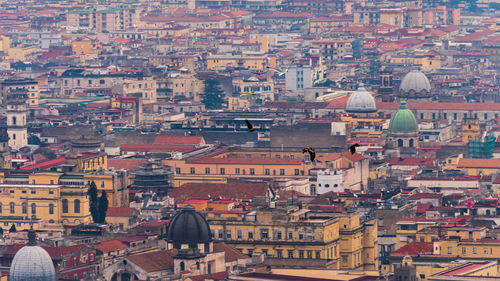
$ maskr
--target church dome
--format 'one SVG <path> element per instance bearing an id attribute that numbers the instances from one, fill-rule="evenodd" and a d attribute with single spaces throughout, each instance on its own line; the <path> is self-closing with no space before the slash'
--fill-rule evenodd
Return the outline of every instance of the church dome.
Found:
<path id="1" fill-rule="evenodd" d="M 400 133 L 413 132 L 418 131 L 418 126 L 417 121 L 413 113 L 407 106 L 405 101 L 401 101 L 400 107 L 392 116 L 389 125 L 389 131 L 393 133 Z"/>
<path id="2" fill-rule="evenodd" d="M 377 111 L 375 99 L 364 87 L 361 87 L 351 95 L 348 100 L 346 106 L 346 112 L 353 113 L 372 113 Z"/>
<path id="3" fill-rule="evenodd" d="M 10 270 L 9 281 L 55 281 L 56 279 L 54 266 L 51 258 L 47 252 L 42 248 L 36 245 L 36 240 L 34 231 L 30 231 L 28 235 L 30 239 L 30 242 L 19 250 L 15 255 Z"/>
<path id="4" fill-rule="evenodd" d="M 175 215 L 170 224 L 167 235 L 167 241 L 174 244 L 174 248 L 178 248 L 182 244 L 189 244 L 191 248 L 200 243 L 204 243 L 211 242 L 211 235 L 210 228 L 206 220 L 200 213 L 196 212 L 195 208 L 187 204 L 179 213 Z"/>
<path id="5" fill-rule="evenodd" d="M 406 93 L 413 94 L 411 93 L 420 94 L 430 94 L 431 89 L 431 85 L 428 79 L 425 74 L 420 71 L 416 70 L 412 70 L 412 71 L 406 74 L 402 80 L 400 86 L 400 93 Z"/>

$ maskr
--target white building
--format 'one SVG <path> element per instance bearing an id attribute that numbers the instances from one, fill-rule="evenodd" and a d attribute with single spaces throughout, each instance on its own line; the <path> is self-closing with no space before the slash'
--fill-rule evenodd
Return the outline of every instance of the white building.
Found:
<path id="1" fill-rule="evenodd" d="M 343 181 L 342 174 L 342 170 L 331 170 L 328 169 L 324 170 L 319 170 L 317 174 L 317 194 L 323 194 L 331 191 L 334 192 L 343 192 L 344 190 L 342 182 Z"/>
<path id="2" fill-rule="evenodd" d="M 27 103 L 26 105 L 27 95 L 23 92 L 12 92 L 7 94 L 7 132 L 9 136 L 9 147 L 13 150 L 18 150 L 28 144 L 27 129 Z"/>

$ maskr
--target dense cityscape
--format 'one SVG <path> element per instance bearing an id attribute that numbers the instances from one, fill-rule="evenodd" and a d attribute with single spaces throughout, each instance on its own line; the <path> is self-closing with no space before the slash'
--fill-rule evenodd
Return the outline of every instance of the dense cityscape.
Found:
<path id="1" fill-rule="evenodd" d="M 500 0 L 491 0 L 139 0 L 0 0 L 0 281 L 288 281 L 500 281 Z"/>

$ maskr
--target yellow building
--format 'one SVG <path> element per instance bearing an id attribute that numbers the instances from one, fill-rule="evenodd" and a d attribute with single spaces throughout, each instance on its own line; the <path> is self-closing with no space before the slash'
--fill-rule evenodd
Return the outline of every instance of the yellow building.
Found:
<path id="1" fill-rule="evenodd" d="M 7 79 L 1 82 L 0 87 L 2 98 L 3 100 L 10 91 L 16 90 L 21 90 L 25 92 L 27 96 L 27 106 L 38 106 L 39 102 L 39 88 L 38 83 L 35 79 L 27 78 L 10 78 L 12 79 Z"/>
<path id="2" fill-rule="evenodd" d="M 98 41 L 95 41 L 88 39 L 84 40 L 78 40 L 71 42 L 72 44 L 72 52 L 77 55 L 85 55 L 98 54 L 100 53 L 100 49 L 101 47 Z"/>
<path id="3" fill-rule="evenodd" d="M 359 214 L 338 215 L 340 217 L 322 218 L 309 217 L 310 211 L 293 206 L 282 207 L 274 208 L 259 209 L 253 212 L 243 211 L 213 211 L 208 213 L 208 221 L 215 240 L 224 242 L 235 247 L 245 254 L 262 253 L 270 257 L 281 259 L 283 263 L 297 263 L 297 261 L 315 260 L 326 268 L 339 269 L 347 269 L 374 270 L 378 269 L 377 240 L 376 222 L 369 226 L 359 222 Z"/>
<path id="4" fill-rule="evenodd" d="M 469 119 L 464 119 L 461 126 L 462 130 L 462 142 L 465 146 L 472 138 L 472 140 L 477 139 L 481 136 L 481 131 L 479 119 L 475 119 L 467 118 Z"/>
<path id="5" fill-rule="evenodd" d="M 167 78 L 167 88 L 171 89 L 172 97 L 181 96 L 191 99 L 195 101 L 200 101 L 202 95 L 204 91 L 204 82 L 196 77 L 191 73 L 182 73 L 178 75 L 171 75 L 171 77 Z"/>
<path id="6" fill-rule="evenodd" d="M 234 95 L 228 98 L 228 110 L 240 110 L 248 108 L 253 105 L 261 105 L 268 101 L 274 101 L 274 85 L 273 81 L 261 81 L 255 77 L 251 77 L 247 79 L 241 79 L 233 81 Z"/>
<path id="7" fill-rule="evenodd" d="M 41 230 L 57 230 L 62 231 L 64 227 L 70 227 L 78 225 L 82 223 L 88 223 L 92 221 L 89 209 L 89 199 L 87 193 L 88 187 L 81 182 L 73 174 L 51 173 L 42 173 L 36 178 L 45 179 L 38 182 L 29 174 L 2 174 L 0 189 L 0 212 L 2 215 L 0 219 L 0 226 L 4 229 L 9 229 L 14 223 L 17 230 L 24 230 L 29 229 L 32 222 L 34 229 Z"/>
<path id="8" fill-rule="evenodd" d="M 401 9 L 382 9 L 379 11 L 380 17 L 380 23 L 383 24 L 391 25 L 399 27 L 399 28 L 403 28 L 405 25 L 405 20 L 404 11 Z"/>
<path id="9" fill-rule="evenodd" d="M 211 70 L 224 69 L 228 67 L 237 67 L 244 68 L 252 70 L 258 70 L 262 71 L 267 69 L 267 67 L 276 68 L 276 57 L 267 55 L 259 55 L 237 56 L 229 56 L 213 55 L 207 57 L 207 69 Z"/>

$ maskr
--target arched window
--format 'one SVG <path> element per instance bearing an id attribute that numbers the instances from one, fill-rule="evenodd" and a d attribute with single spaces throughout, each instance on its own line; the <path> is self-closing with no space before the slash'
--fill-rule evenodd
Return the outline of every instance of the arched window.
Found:
<path id="1" fill-rule="evenodd" d="M 37 204 L 33 203 L 31 205 L 31 214 L 34 215 L 36 214 L 36 205 Z"/>
<path id="2" fill-rule="evenodd" d="M 22 212 L 23 214 L 27 214 L 27 212 L 28 204 L 25 202 L 23 202 L 22 205 Z"/>
<path id="3" fill-rule="evenodd" d="M 409 143 L 409 147 L 413 147 L 414 145 L 414 140 L 412 139 L 410 139 Z"/>
<path id="4" fill-rule="evenodd" d="M 398 139 L 398 147 L 403 147 L 403 140 L 402 139 Z"/>
<path id="5" fill-rule="evenodd" d="M 49 214 L 54 214 L 54 204 L 50 203 L 52 204 L 49 204 Z"/>
<path id="6" fill-rule="evenodd" d="M 180 270 L 183 271 L 185 270 L 185 263 L 184 262 L 180 262 Z"/>
<path id="7" fill-rule="evenodd" d="M 15 213 L 15 204 L 14 202 L 10 202 L 9 206 L 10 208 L 10 213 L 13 214 Z"/>
<path id="8" fill-rule="evenodd" d="M 80 213 L 80 201 L 79 199 L 75 199 L 74 202 L 74 212 L 76 213 Z"/>
<path id="9" fill-rule="evenodd" d="M 63 199 L 62 202 L 62 212 L 64 213 L 68 213 L 68 201 L 67 199 Z"/>

